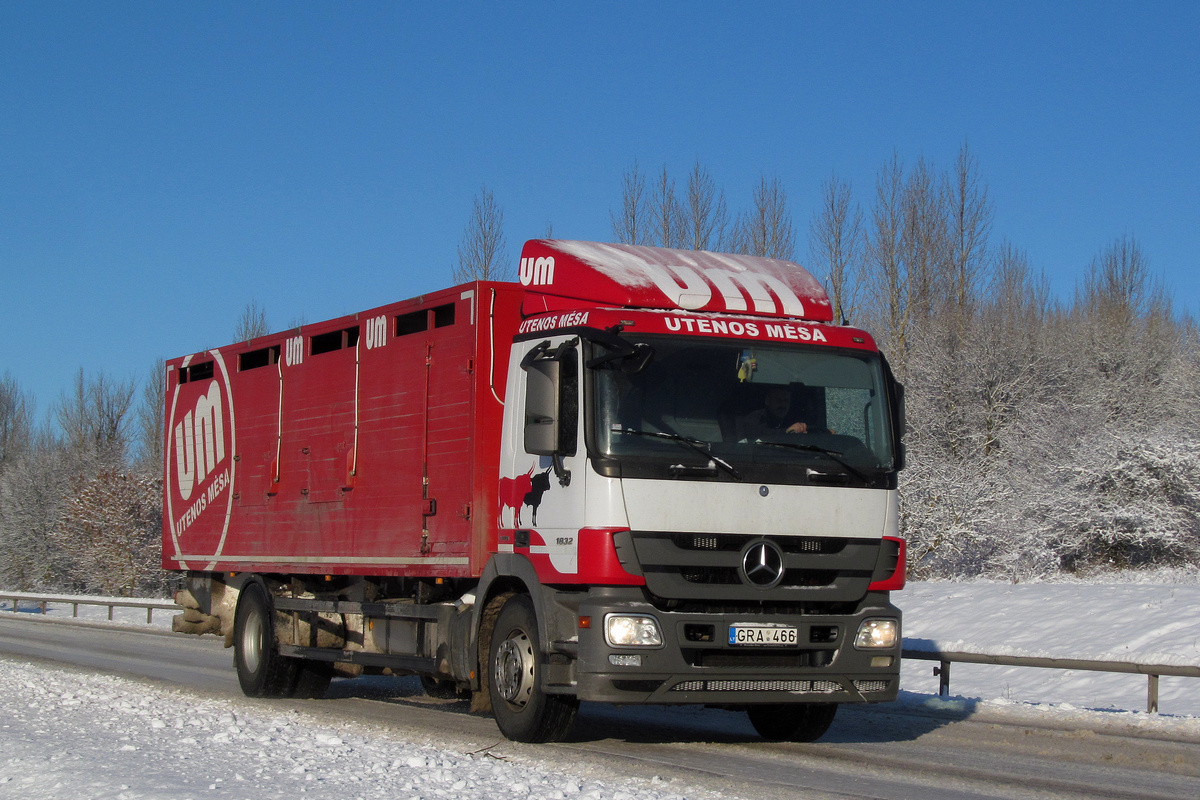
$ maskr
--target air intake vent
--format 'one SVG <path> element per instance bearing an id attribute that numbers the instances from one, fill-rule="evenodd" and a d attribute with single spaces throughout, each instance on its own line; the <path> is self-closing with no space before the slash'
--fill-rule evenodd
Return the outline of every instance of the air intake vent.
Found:
<path id="1" fill-rule="evenodd" d="M 838 683 L 830 681 L 780 680 L 690 680 L 681 682 L 672 687 L 670 691 L 695 692 L 699 691 L 720 692 L 758 692 L 829 693 L 840 691 L 841 687 Z"/>

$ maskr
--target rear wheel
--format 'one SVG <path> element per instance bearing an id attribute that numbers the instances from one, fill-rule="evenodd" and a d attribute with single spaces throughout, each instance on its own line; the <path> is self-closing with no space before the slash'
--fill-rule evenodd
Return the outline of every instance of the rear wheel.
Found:
<path id="1" fill-rule="evenodd" d="M 234 659 L 240 685 L 246 695 L 252 697 L 282 697 L 291 695 L 295 682 L 295 662 L 279 655 L 274 630 L 274 612 L 267 593 L 263 586 L 255 581 L 243 587 L 235 618 L 234 641 Z"/>
<path id="2" fill-rule="evenodd" d="M 811 704 L 775 704 L 755 705 L 747 707 L 748 718 L 755 729 L 764 739 L 771 741 L 785 741 L 812 742 L 821 737 L 829 728 L 836 714 L 838 704 L 830 703 L 813 703 Z"/>
<path id="3" fill-rule="evenodd" d="M 557 741 L 564 737 L 573 723 L 579 704 L 578 699 L 572 696 L 547 694 L 540 688 L 541 670 L 541 651 L 536 615 L 532 600 L 528 595 L 518 594 L 509 598 L 501 610 L 493 632 L 489 649 L 489 689 L 493 713 L 501 732 L 510 739 L 523 742 L 546 742 Z"/>

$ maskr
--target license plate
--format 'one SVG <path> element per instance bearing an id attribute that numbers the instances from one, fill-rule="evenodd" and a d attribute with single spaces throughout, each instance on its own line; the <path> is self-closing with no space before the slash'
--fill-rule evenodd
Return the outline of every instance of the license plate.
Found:
<path id="1" fill-rule="evenodd" d="M 769 646 L 798 646 L 798 629 L 791 626 L 770 624 L 736 623 L 730 626 L 728 641 L 730 645 Z"/>

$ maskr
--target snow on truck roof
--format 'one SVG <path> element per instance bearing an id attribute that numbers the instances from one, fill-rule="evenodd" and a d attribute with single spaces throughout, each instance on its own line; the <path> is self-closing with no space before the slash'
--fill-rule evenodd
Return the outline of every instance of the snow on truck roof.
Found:
<path id="1" fill-rule="evenodd" d="M 633 245 L 557 240 L 531 240 L 525 243 L 521 256 L 519 278 L 530 293 L 524 305 L 526 315 L 562 309 L 582 301 L 620 307 L 720 312 L 796 318 L 817 322 L 833 321 L 829 299 L 819 282 L 801 265 L 781 259 Z"/>

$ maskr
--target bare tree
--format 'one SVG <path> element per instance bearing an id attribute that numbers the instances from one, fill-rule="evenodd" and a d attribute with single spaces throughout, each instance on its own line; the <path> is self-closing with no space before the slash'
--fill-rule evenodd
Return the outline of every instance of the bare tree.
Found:
<path id="1" fill-rule="evenodd" d="M 164 418 L 166 380 L 163 360 L 157 360 L 151 370 L 143 386 L 141 401 L 136 410 L 136 436 L 139 445 L 138 468 L 144 474 L 152 476 L 161 476 L 163 460 Z"/>
<path id="2" fill-rule="evenodd" d="M 903 225 L 901 241 L 907 276 L 909 323 L 915 323 L 923 329 L 928 326 L 934 315 L 945 306 L 949 292 L 949 245 L 943 184 L 922 157 L 908 174 L 903 197 Z"/>
<path id="3" fill-rule="evenodd" d="M 1078 334 L 1079 364 L 1085 371 L 1076 379 L 1089 386 L 1089 399 L 1102 406 L 1106 424 L 1126 425 L 1147 420 L 1147 403 L 1161 412 L 1171 396 L 1154 397 L 1178 348 L 1178 331 L 1174 324 L 1170 301 L 1157 278 L 1150 272 L 1149 263 L 1137 241 L 1129 236 L 1122 236 L 1106 247 L 1094 258 L 1076 294 L 1074 316 L 1074 331 Z"/>
<path id="4" fill-rule="evenodd" d="M 791 215 L 787 202 L 786 192 L 779 178 L 768 179 L 763 175 L 753 193 L 751 210 L 741 217 L 738 227 L 738 249 L 746 254 L 788 260 L 795 260 L 795 237 Z"/>
<path id="5" fill-rule="evenodd" d="M 60 550 L 52 541 L 60 521 L 63 504 L 70 491 L 70 476 L 68 460 L 60 442 L 47 430 L 41 429 L 34 432 L 27 450 L 0 475 L 0 585 L 16 590 L 65 589 L 66 564 Z"/>
<path id="6" fill-rule="evenodd" d="M 77 374 L 71 391 L 63 395 L 54 411 L 70 451 L 85 462 L 97 459 L 102 463 L 118 464 L 124 461 L 129 440 L 129 413 L 135 388 L 134 380 L 114 381 L 101 372 L 91 379 L 86 379 L 82 367 Z"/>
<path id="7" fill-rule="evenodd" d="M 966 315 L 975 298 L 987 253 L 987 242 L 994 214 L 987 187 L 979 178 L 977 161 L 965 142 L 958 153 L 955 167 L 948 190 L 948 201 L 951 252 L 950 257 L 953 269 L 951 300 L 961 318 Z"/>
<path id="8" fill-rule="evenodd" d="M 21 456 L 28 448 L 33 425 L 33 403 L 26 393 L 20 389 L 15 379 L 7 370 L 0 379 L 0 474 L 11 463 Z"/>
<path id="9" fill-rule="evenodd" d="M 506 238 L 503 229 L 503 211 L 496 201 L 492 192 L 484 186 L 473 203 L 472 211 L 458 249 L 458 263 L 452 272 L 452 279 L 458 283 L 479 280 L 512 280 L 513 270 L 508 261 Z"/>
<path id="10" fill-rule="evenodd" d="M 810 222 L 809 248 L 813 263 L 825 274 L 825 284 L 830 296 L 835 321 L 851 318 L 857 310 L 860 288 L 859 281 L 864 244 L 863 213 L 857 204 L 852 205 L 850 184 L 839 179 L 835 174 L 822 185 L 822 204 Z"/>
<path id="11" fill-rule="evenodd" d="M 1137 241 L 1129 236 L 1122 236 L 1101 251 L 1092 261 L 1087 271 L 1077 303 L 1083 310 L 1107 324 L 1128 327 L 1145 314 L 1150 313 L 1163 298 L 1161 290 L 1150 271 L 1148 262 Z"/>
<path id="12" fill-rule="evenodd" d="M 268 323 L 265 310 L 257 301 L 252 299 L 245 307 L 236 324 L 234 335 L 234 342 L 245 342 L 266 335 L 271 332 Z"/>
<path id="13" fill-rule="evenodd" d="M 659 247 L 678 248 L 683 244 L 684 238 L 682 210 L 675 194 L 675 182 L 669 175 L 665 164 L 653 184 L 649 206 L 653 243 Z"/>
<path id="14" fill-rule="evenodd" d="M 866 273 L 864 284 L 871 307 L 874 326 L 901 378 L 905 378 L 906 352 L 908 345 L 908 275 L 901 248 L 904 212 L 904 169 L 898 155 L 894 153 L 892 158 L 880 171 L 876 180 L 876 196 L 872 208 L 865 263 Z"/>
<path id="15" fill-rule="evenodd" d="M 686 193 L 681 207 L 683 235 L 682 245 L 688 249 L 721 251 L 726 249 L 729 224 L 728 210 L 723 191 L 718 189 L 710 173 L 697 160 L 688 176 Z"/>
<path id="16" fill-rule="evenodd" d="M 646 187 L 645 176 L 641 173 L 637 160 L 622 176 L 622 194 L 620 211 L 615 214 L 610 213 L 613 235 L 618 243 L 638 245 L 649 243 L 651 230 L 650 214 L 647 208 Z"/>

